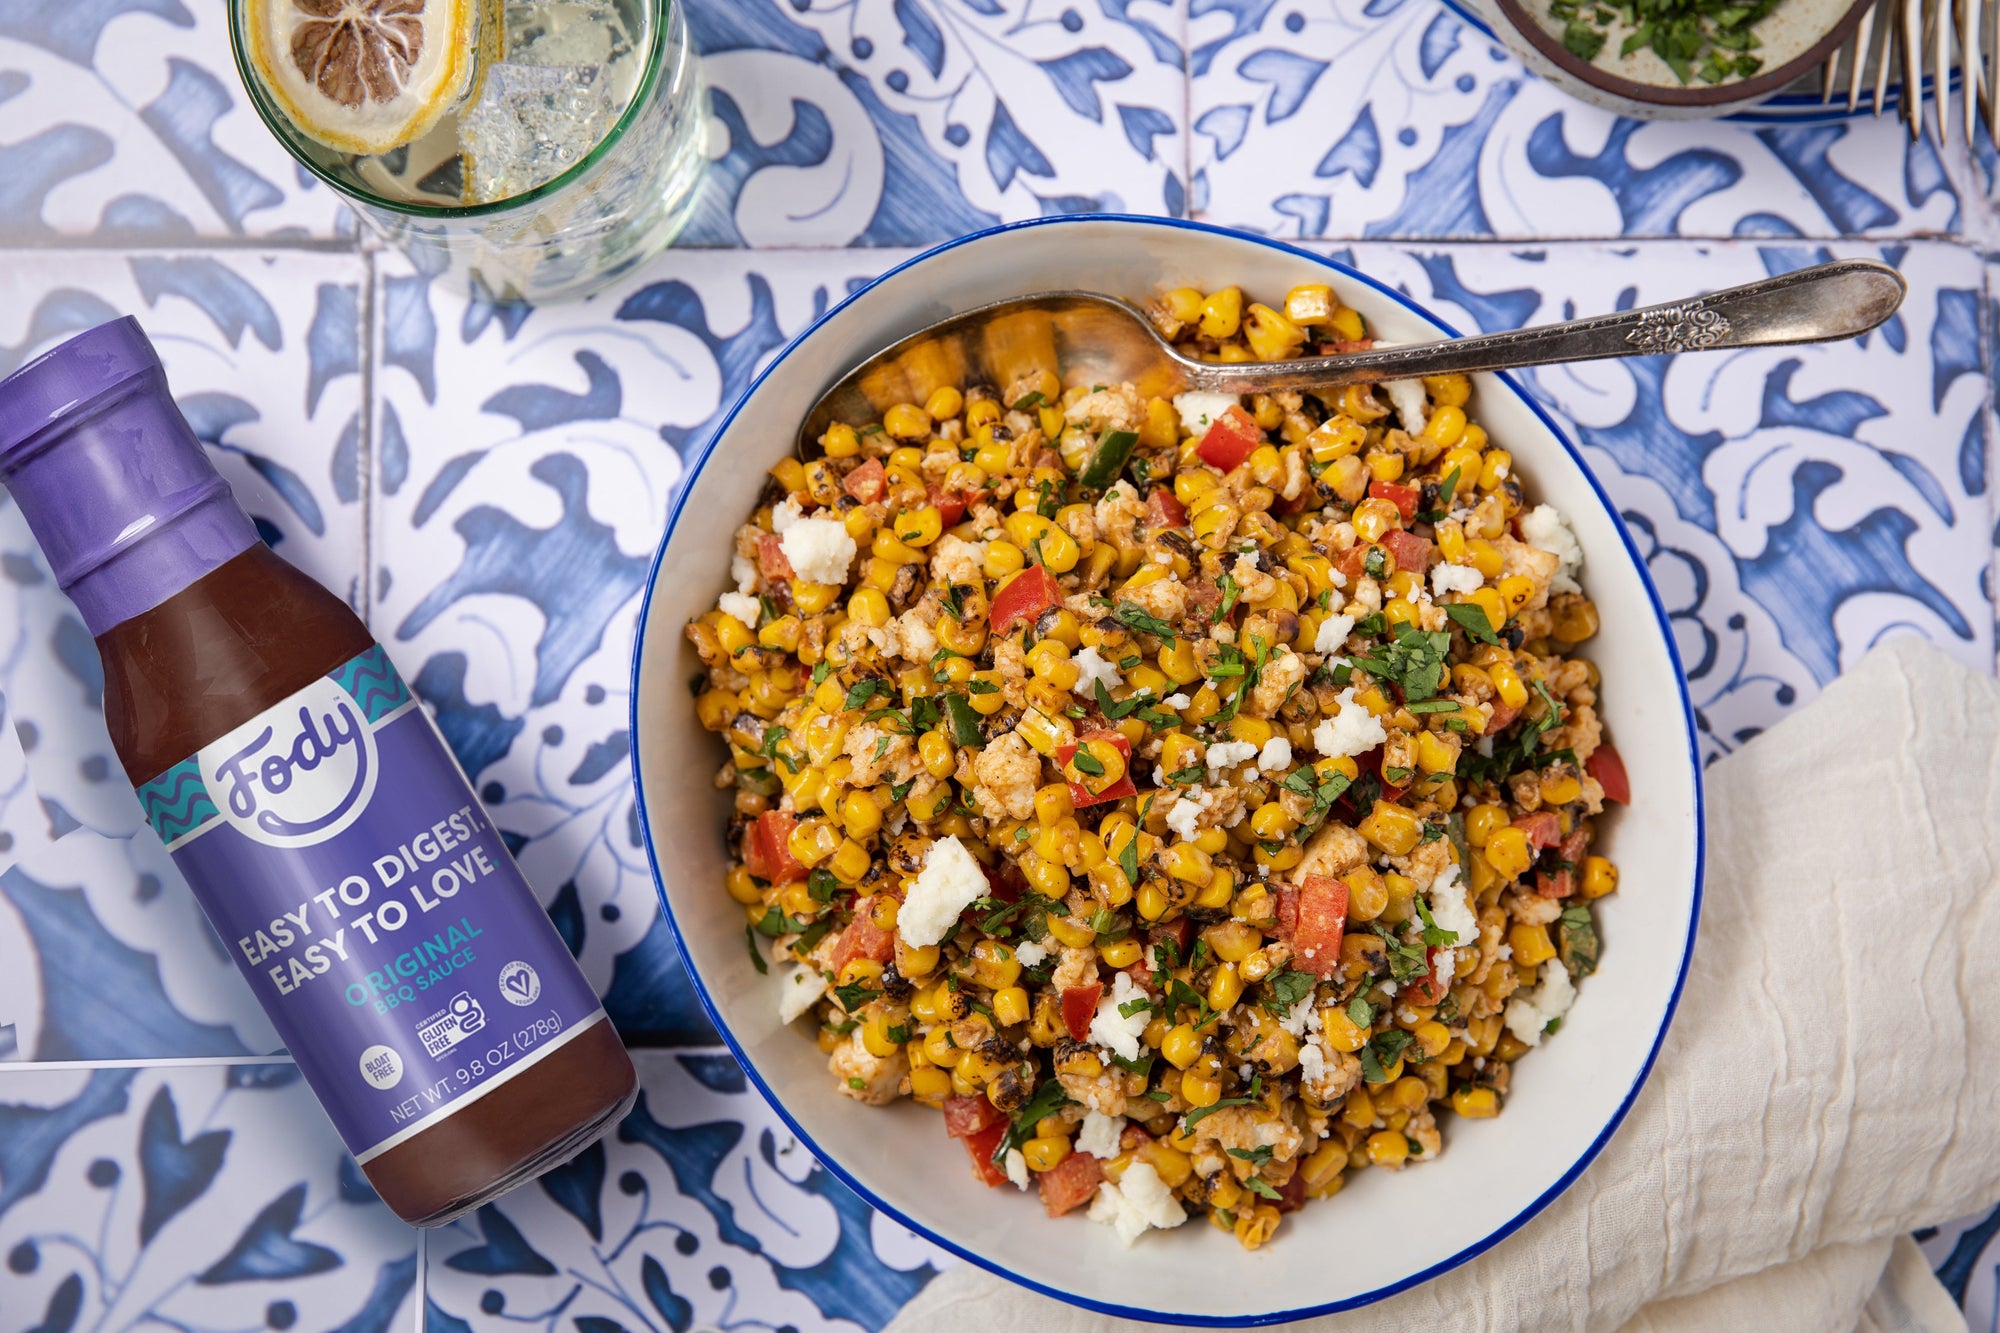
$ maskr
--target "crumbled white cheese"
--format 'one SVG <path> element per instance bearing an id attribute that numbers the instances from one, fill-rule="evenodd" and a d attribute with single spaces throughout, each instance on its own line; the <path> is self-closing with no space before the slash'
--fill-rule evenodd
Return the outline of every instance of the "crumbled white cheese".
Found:
<path id="1" fill-rule="evenodd" d="M 1167 812 L 1165 818 L 1168 827 L 1184 841 L 1193 841 L 1197 835 L 1201 807 L 1195 800 L 1184 797 L 1177 801 Z"/>
<path id="2" fill-rule="evenodd" d="M 1316 1030 L 1319 1026 L 1314 992 L 1309 990 L 1287 1013 L 1278 1020 L 1281 1027 L 1295 1037 L 1303 1038 L 1309 1030 Z"/>
<path id="3" fill-rule="evenodd" d="M 1484 585 L 1484 578 L 1475 567 L 1440 563 L 1433 568 L 1431 579 L 1434 592 L 1439 596 L 1451 593 L 1469 593 L 1477 590 Z"/>
<path id="4" fill-rule="evenodd" d="M 1240 553 L 1232 567 L 1232 575 L 1240 581 L 1246 582 L 1262 573 L 1254 555 L 1247 553 Z"/>
<path id="5" fill-rule="evenodd" d="M 1402 429 L 1412 435 L 1420 435 L 1427 425 L 1425 389 L 1420 379 L 1383 380 L 1382 386 L 1396 409 Z"/>
<path id="6" fill-rule="evenodd" d="M 739 592 L 748 594 L 754 590 L 758 575 L 757 567 L 754 561 L 741 554 L 737 554 L 732 557 L 730 575 Z"/>
<path id="7" fill-rule="evenodd" d="M 1186 1219 L 1185 1213 L 1150 1162 L 1136 1161 L 1128 1166 L 1117 1183 L 1102 1182 L 1087 1214 L 1091 1220 L 1114 1228 L 1121 1240 L 1129 1246 L 1150 1228 L 1169 1229 L 1181 1225 Z"/>
<path id="8" fill-rule="evenodd" d="M 718 599 L 718 606 L 720 610 L 752 629 L 757 627 L 761 618 L 761 606 L 756 597 L 739 592 L 724 592 Z"/>
<path id="9" fill-rule="evenodd" d="M 1583 557 L 1581 547 L 1565 518 L 1552 505 L 1542 504 L 1519 515 L 1519 525 L 1522 538 L 1535 548 L 1558 557 L 1559 566 L 1551 581 L 1552 590 L 1558 592 L 1579 592 L 1580 587 L 1575 578 L 1581 567 Z"/>
<path id="10" fill-rule="evenodd" d="M 1211 423 L 1230 408 L 1240 404 L 1239 395 L 1190 391 L 1177 395 L 1172 401 L 1180 418 L 1184 433 L 1199 438 Z"/>
<path id="11" fill-rule="evenodd" d="M 1356 700 L 1357 687 L 1351 685 L 1337 696 L 1338 710 L 1334 716 L 1321 721 L 1313 732 L 1313 745 L 1321 754 L 1333 757 L 1349 757 L 1359 755 L 1387 741 L 1387 734 L 1383 724 L 1363 705 Z"/>
<path id="12" fill-rule="evenodd" d="M 1093 1110 L 1088 1112 L 1078 1131 L 1074 1145 L 1076 1151 L 1085 1152 L 1101 1160 L 1108 1160 L 1117 1156 L 1121 1150 L 1120 1141 L 1126 1122 L 1123 1116 L 1108 1116 Z"/>
<path id="13" fill-rule="evenodd" d="M 1307 1085 L 1319 1082 L 1325 1077 L 1326 1069 L 1324 1057 L 1318 1044 L 1315 1042 L 1301 1045 L 1299 1052 L 1298 1066 L 1304 1081 Z"/>
<path id="14" fill-rule="evenodd" d="M 1289 768 L 1293 759 L 1292 747 L 1288 738 L 1281 736 L 1273 736 L 1263 747 L 1258 756 L 1258 767 L 1266 773 L 1283 773 Z"/>
<path id="15" fill-rule="evenodd" d="M 908 946 L 925 947 L 938 944 L 968 905 L 988 892 L 988 883 L 982 868 L 956 836 L 946 836 L 931 845 L 920 873 L 913 883 L 897 915 L 897 933 Z"/>
<path id="16" fill-rule="evenodd" d="M 845 581 L 850 564 L 857 551 L 856 543 L 841 522 L 831 519 L 814 518 L 795 521 L 784 530 L 781 542 L 783 552 L 794 573 L 801 579 L 814 583 L 838 585 Z"/>
<path id="17" fill-rule="evenodd" d="M 1089 1028 L 1089 1036 L 1094 1043 L 1113 1052 L 1127 1061 L 1137 1061 L 1140 1056 L 1140 1038 L 1152 1016 L 1149 1008 L 1140 1007 L 1128 1017 L 1120 1013 L 1120 1006 L 1136 999 L 1149 998 L 1135 984 L 1128 973 L 1121 971 L 1115 974 L 1112 989 L 1102 996 Z"/>
<path id="18" fill-rule="evenodd" d="M 1095 685 L 1101 683 L 1108 692 L 1122 682 L 1116 665 L 1104 659 L 1095 646 L 1086 646 L 1071 658 L 1072 664 L 1078 668 L 1079 676 L 1073 688 L 1075 693 L 1087 699 L 1096 699 Z"/>
<path id="19" fill-rule="evenodd" d="M 1184 709 L 1190 706 L 1192 700 L 1183 692 L 1177 692 L 1163 700 L 1164 706 L 1175 709 Z"/>
<path id="20" fill-rule="evenodd" d="M 1548 1024 L 1567 1013 L 1574 1001 L 1576 993 L 1567 969 L 1559 959 L 1549 959 L 1542 965 L 1540 983 L 1534 991 L 1510 998 L 1505 1013 L 1505 1023 L 1509 1031 L 1527 1047 L 1538 1046 Z"/>
<path id="21" fill-rule="evenodd" d="M 779 1011 L 781 1022 L 789 1024 L 808 1011 L 827 992 L 828 984 L 823 974 L 812 966 L 794 966 L 784 973 L 780 982 Z"/>
<path id="22" fill-rule="evenodd" d="M 772 532 L 781 535 L 792 526 L 803 519 L 803 508 L 796 502 L 787 498 L 772 507 Z"/>
<path id="23" fill-rule="evenodd" d="M 1014 948 L 1015 957 L 1025 969 L 1038 966 L 1047 959 L 1049 952 L 1047 946 L 1037 941 L 1024 941 Z"/>
<path id="24" fill-rule="evenodd" d="M 1355 623 L 1355 617 L 1333 613 L 1322 621 L 1316 633 L 1313 650 L 1323 654 L 1338 652 L 1345 643 Z"/>
<path id="25" fill-rule="evenodd" d="M 1233 768 L 1256 757 L 1260 751 L 1258 746 L 1248 741 L 1226 741 L 1210 745 L 1206 752 L 1206 763 L 1211 772 Z"/>
<path id="26" fill-rule="evenodd" d="M 1471 944 L 1477 939 L 1479 930 L 1477 917 L 1468 903 L 1465 888 L 1459 882 L 1459 867 L 1453 863 L 1439 873 L 1429 889 L 1430 912 L 1437 927 L 1456 935 L 1455 944 Z"/>
<path id="27" fill-rule="evenodd" d="M 1024 1191 L 1030 1188 L 1031 1181 L 1029 1169 L 1022 1151 L 1017 1148 L 1007 1150 L 1004 1160 L 1006 1175 L 1017 1188 Z"/>

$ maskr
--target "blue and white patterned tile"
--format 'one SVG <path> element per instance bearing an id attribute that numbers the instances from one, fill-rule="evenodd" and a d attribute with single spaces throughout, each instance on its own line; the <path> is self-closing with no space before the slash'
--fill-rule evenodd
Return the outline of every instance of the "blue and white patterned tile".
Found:
<path id="1" fill-rule="evenodd" d="M 895 255 L 878 252 L 672 252 L 602 298 L 567 306 L 497 308 L 432 289 L 387 258 L 375 292 L 382 325 L 376 376 L 372 623 L 450 741 L 567 939 L 627 1033 L 712 1043 L 713 1036 L 688 990 L 664 926 L 637 828 L 628 762 L 628 676 L 638 594 L 684 459 L 772 351 Z"/>
<path id="2" fill-rule="evenodd" d="M 1948 244 L 1820 248 L 1666 242 L 1615 248 L 1575 244 L 1523 250 L 1494 245 L 1419 249 L 1370 243 L 1331 253 L 1402 289 L 1463 330 L 1494 331 L 1685 296 L 1686 273 L 1699 272 L 1704 287 L 1733 286 L 1838 254 L 1873 255 L 1897 264 L 1912 288 L 1900 315 L 1874 335 L 1841 344 L 1597 362 L 1531 372 L 1522 380 L 1567 426 L 1632 528 L 1670 612 L 1710 757 L 1735 748 L 1816 691 L 1885 636 L 1918 633 L 1982 670 L 1993 662 L 1993 507 L 1987 471 L 1990 388 L 1982 342 L 1985 273 L 1977 255 Z"/>
<path id="3" fill-rule="evenodd" d="M 589 1333 L 751 1329 L 841 1333 L 879 1329 L 941 1269 L 955 1260 L 870 1209 L 815 1161 L 760 1099 L 726 1052 L 641 1053 L 642 1100 L 615 1132 L 561 1169 L 427 1238 L 426 1326 L 430 1333 L 452 1333 L 522 1324 L 582 1329 Z"/>
<path id="4" fill-rule="evenodd" d="M 0 950 L 29 948 L 41 958 L 34 1024 L 16 1032 L 15 1054 L 31 1058 L 143 1058 L 268 1052 L 277 1042 L 143 819 L 110 746 L 101 711 L 102 674 L 91 638 L 55 582 L 16 507 L 0 500 L 0 685 L 23 773 L 7 797 L 7 821 L 25 830 L 0 857 Z M 17 254 L 0 263 L 0 371 L 7 371 L 84 327 L 127 313 L 136 314 L 158 347 L 179 403 L 268 542 L 335 591 L 357 602 L 364 556 L 358 451 L 363 431 L 360 304 L 367 266 L 357 255 L 229 252 Z"/>
<path id="5" fill-rule="evenodd" d="M 165 1328 L 188 1330 L 328 1328 L 374 1333 L 415 1326 L 418 1273 L 416 1232 L 395 1219 L 367 1186 L 290 1063 L 137 1068 L 0 1071 L 0 1301 L 9 1327 L 47 1330 Z"/>
<path id="6" fill-rule="evenodd" d="M 1178 7 L 1166 0 L 792 0 L 691 6 L 690 21 L 711 90 L 713 173 L 683 243 L 699 245 L 924 245 L 1003 220 L 1093 209 L 1179 215 L 1184 211 L 1186 105 Z"/>
<path id="7" fill-rule="evenodd" d="M 1925 1257 L 1931 1261 L 1939 1279 L 1964 1312 L 1969 1333 L 2000 1333 L 2000 1205 L 1985 1214 L 1916 1233 Z"/>
<path id="8" fill-rule="evenodd" d="M 1971 175 L 1962 146 L 1941 154 L 1926 141 L 1912 145 L 1895 119 L 1856 119 L 1821 125 L 1761 125 L 1727 121 L 1647 122 L 1620 119 L 1576 101 L 1529 73 L 1503 47 L 1432 0 L 1193 0 L 1189 29 L 1193 212 L 1207 220 L 1289 238 L 1506 238 L 1929 235 L 1952 231 L 1965 220 L 1954 175 Z M 1986 212 L 1975 197 L 1966 211 Z"/>
<path id="9" fill-rule="evenodd" d="M 63 237 L 126 245 L 177 245 L 199 240 L 332 238 L 351 235 L 354 223 L 332 194 L 297 167 L 246 101 L 229 47 L 225 5 L 218 0 L 13 0 L 0 10 L 0 104 L 7 120 L 0 130 L 0 244 L 33 244 Z"/>

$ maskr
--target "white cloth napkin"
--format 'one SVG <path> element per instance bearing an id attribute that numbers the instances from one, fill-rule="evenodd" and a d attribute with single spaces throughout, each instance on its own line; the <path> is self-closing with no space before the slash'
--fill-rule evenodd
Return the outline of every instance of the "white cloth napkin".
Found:
<path id="1" fill-rule="evenodd" d="M 1709 871 L 1704 916 L 1680 1012 L 1647 1087 L 1601 1158 L 1549 1209 L 1493 1250 L 1431 1283 L 1362 1310 L 1288 1326 L 1313 1332 L 1461 1329 L 1622 1329 L 1655 1333 L 1727 1329 L 1963 1331 L 1966 1324 L 1906 1234 L 1916 1227 L 1990 1208 L 2000 1196 L 2000 686 L 1912 639 L 1876 650 L 1812 704 L 1708 770 Z M 1142 1327 L 1044 1299 L 965 1264 L 936 1279 L 890 1326 L 890 1332 L 1105 1333 Z"/>

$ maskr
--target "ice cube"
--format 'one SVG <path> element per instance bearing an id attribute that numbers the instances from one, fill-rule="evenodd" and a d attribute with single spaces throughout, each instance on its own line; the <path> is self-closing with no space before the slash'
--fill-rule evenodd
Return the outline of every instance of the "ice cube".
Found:
<path id="1" fill-rule="evenodd" d="M 459 145 L 464 156 L 467 195 L 472 202 L 483 203 L 505 199 L 535 188 L 570 168 L 600 142 L 614 120 L 616 110 L 600 68 L 591 65 L 545 66 L 504 62 L 488 66 L 478 99 L 459 119 Z"/>
<path id="2" fill-rule="evenodd" d="M 508 62 L 541 66 L 580 65 L 602 66 L 610 62 L 618 49 L 631 46 L 615 0 L 532 0 L 508 5 L 504 17 Z"/>

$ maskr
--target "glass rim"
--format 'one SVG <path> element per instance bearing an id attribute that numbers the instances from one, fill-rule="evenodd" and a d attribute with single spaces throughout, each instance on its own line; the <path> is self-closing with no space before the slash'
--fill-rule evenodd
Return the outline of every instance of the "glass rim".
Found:
<path id="1" fill-rule="evenodd" d="M 249 0 L 229 0 L 228 23 L 232 56 L 253 108 L 294 161 L 346 201 L 418 219 L 461 220 L 495 216 L 542 201 L 572 183 L 601 160 L 623 138 L 653 90 L 661 74 L 669 19 L 674 11 L 674 0 L 641 0 L 651 6 L 654 16 L 652 37 L 641 78 L 625 108 L 603 138 L 569 168 L 532 189 L 498 200 L 478 204 L 434 205 L 388 199 L 371 190 L 338 179 L 294 146 L 294 136 L 310 139 L 277 109 L 248 55 L 243 15 Z"/>

